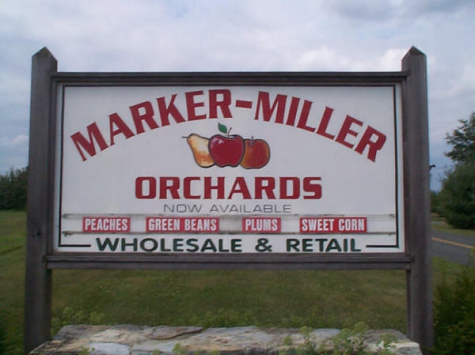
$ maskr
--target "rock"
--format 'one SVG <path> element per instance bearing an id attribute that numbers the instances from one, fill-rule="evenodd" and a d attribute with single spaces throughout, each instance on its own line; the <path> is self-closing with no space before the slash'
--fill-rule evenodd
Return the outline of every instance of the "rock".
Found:
<path id="1" fill-rule="evenodd" d="M 114 343 L 130 345 L 136 343 L 142 342 L 148 339 L 146 335 L 142 334 L 142 330 L 137 329 L 133 330 L 125 328 L 109 328 L 111 329 L 106 329 L 95 334 L 90 337 L 90 340 L 95 343 Z"/>
<path id="2" fill-rule="evenodd" d="M 191 327 L 193 326 L 185 327 L 172 327 L 162 326 L 152 327 L 152 332 L 150 336 L 151 339 L 155 339 L 159 340 L 175 338 L 182 335 L 198 333 L 204 329 L 201 327 Z"/>
<path id="3" fill-rule="evenodd" d="M 111 343 L 91 343 L 90 348 L 90 355 L 129 355 L 130 353 L 129 347 L 121 344 Z"/>
<path id="4" fill-rule="evenodd" d="M 74 355 L 83 349 L 88 347 L 90 344 L 90 337 L 99 332 L 110 327 L 109 326 L 69 325 L 68 325 L 61 328 L 61 329 L 51 341 L 45 343 L 30 353 L 33 354 L 43 354 L 47 355 L 49 354 Z"/>
<path id="5" fill-rule="evenodd" d="M 420 348 L 419 344 L 414 342 L 408 341 L 404 341 L 394 345 L 395 347 L 395 353 L 398 355 L 418 355 L 422 354 Z"/>
<path id="6" fill-rule="evenodd" d="M 221 353 L 238 353 L 247 352 L 252 349 L 254 352 L 265 353 L 266 350 L 282 344 L 282 341 L 271 334 L 255 327 L 239 327 L 235 328 L 210 328 L 200 334 L 192 336 L 179 343 L 187 351 L 195 352 L 204 350 L 205 352 L 217 351 Z"/>
<path id="7" fill-rule="evenodd" d="M 110 328 L 110 326 L 102 325 L 97 325 L 93 326 L 89 325 L 66 325 L 61 328 L 59 332 L 55 335 L 54 339 L 61 340 L 70 340 L 84 338 L 88 338 L 101 330 L 105 330 Z"/>
<path id="8" fill-rule="evenodd" d="M 144 354 L 151 355 L 154 351 L 165 354 L 172 354 L 174 349 L 180 342 L 179 340 L 157 341 L 150 340 L 142 343 L 136 344 L 132 347 L 132 354 Z"/>
<path id="9" fill-rule="evenodd" d="M 370 330 L 365 333 L 364 337 L 365 339 L 365 343 L 378 343 L 382 341 L 382 337 L 385 335 L 389 335 L 393 337 L 398 340 L 398 341 L 407 339 L 405 335 L 398 331 L 390 329 L 385 329 L 381 330 Z"/>
<path id="10" fill-rule="evenodd" d="M 311 339 L 316 342 L 318 343 L 323 342 L 334 336 L 338 335 L 341 331 L 337 329 L 319 329 L 312 331 L 310 334 Z"/>
<path id="11" fill-rule="evenodd" d="M 305 344 L 306 339 L 300 334 L 298 329 L 262 328 L 253 327 L 217 328 L 203 329 L 199 327 L 175 327 L 159 326 L 153 327 L 129 325 L 107 326 L 92 326 L 79 325 L 63 327 L 54 339 L 42 345 L 29 354 L 41 355 L 77 355 L 84 349 L 89 349 L 91 355 L 139 355 L 172 354 L 178 350 L 184 353 L 209 353 L 214 351 L 228 355 L 248 354 L 257 355 L 272 355 L 284 350 L 297 347 Z M 418 344 L 410 341 L 402 333 L 392 330 L 372 330 L 365 333 L 364 340 L 367 350 L 375 352 L 382 348 L 381 335 L 390 333 L 396 340 L 392 349 L 395 354 L 402 355 L 421 355 Z M 308 340 L 317 348 L 321 345 L 331 349 L 331 338 L 341 332 L 336 329 L 317 329 L 310 332 Z"/>

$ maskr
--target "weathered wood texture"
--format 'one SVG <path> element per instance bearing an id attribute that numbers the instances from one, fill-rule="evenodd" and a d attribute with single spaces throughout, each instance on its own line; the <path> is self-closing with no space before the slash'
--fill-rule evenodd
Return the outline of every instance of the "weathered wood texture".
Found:
<path id="1" fill-rule="evenodd" d="M 406 213 L 405 214 L 405 230 L 407 242 L 407 252 L 414 259 L 410 269 L 407 273 L 408 297 L 408 336 L 413 340 L 418 342 L 424 347 L 431 347 L 433 342 L 432 298 L 431 275 L 430 235 L 429 164 L 428 119 L 427 97 L 426 56 L 413 46 L 402 60 L 402 69 L 410 73 L 407 79 L 403 84 L 403 114 L 404 184 Z"/>
<path id="2" fill-rule="evenodd" d="M 168 270 L 172 269 L 191 270 L 215 270 L 224 269 L 247 270 L 344 270 L 352 269 L 367 270 L 371 269 L 375 270 L 408 270 L 411 264 L 411 258 L 405 255 L 397 254 L 387 254 L 383 255 L 373 254 L 322 255 L 304 254 L 236 254 L 221 255 L 177 254 L 164 255 L 144 254 L 123 254 L 103 253 L 86 255 L 82 253 L 64 253 L 52 255 L 47 258 L 49 268 L 55 269 L 68 268 L 101 269 L 155 269 Z"/>
<path id="3" fill-rule="evenodd" d="M 28 172 L 29 176 L 28 186 L 27 243 L 25 292 L 25 326 L 24 349 L 26 353 L 50 338 L 51 318 L 51 303 L 52 271 L 47 268 L 45 256 L 48 254 L 49 242 L 52 236 L 53 224 L 54 152 L 54 128 L 52 120 L 52 88 L 50 75 L 57 71 L 57 62 L 48 49 L 44 48 L 33 57 L 31 90 L 29 160 Z"/>
<path id="4" fill-rule="evenodd" d="M 33 57 L 30 138 L 29 177 L 28 197 L 27 258 L 25 309 L 25 353 L 50 338 L 52 269 L 60 268 L 137 269 L 315 269 L 396 269 L 407 270 L 408 298 L 408 333 L 410 338 L 427 347 L 432 346 L 432 303 L 430 279 L 429 230 L 429 172 L 428 149 L 426 61 L 424 54 L 413 47 L 402 61 L 402 72 L 388 73 L 57 73 L 57 62 L 46 47 Z M 125 83 L 129 85 L 204 85 L 208 84 L 245 85 L 337 85 L 374 86 L 391 83 L 402 83 L 403 107 L 404 166 L 406 254 L 364 255 L 287 256 L 277 257 L 262 254 L 258 260 L 251 256 L 181 256 L 113 255 L 69 254 L 52 253 L 53 229 L 53 216 L 55 144 L 55 115 L 56 85 L 69 83 L 92 85 L 120 85 Z"/>
<path id="5" fill-rule="evenodd" d="M 104 72 L 60 72 L 52 77 L 59 82 L 84 83 L 88 85 L 134 85 L 185 85 L 189 86 L 200 85 L 225 85 L 229 86 L 240 85 L 254 86 L 259 85 L 298 86 L 326 85 L 330 86 L 346 84 L 352 84 L 358 86 L 363 86 L 393 83 L 399 83 L 407 77 L 407 73 L 401 72 L 164 72 L 160 73 L 154 72 L 124 72 L 120 73 Z"/>

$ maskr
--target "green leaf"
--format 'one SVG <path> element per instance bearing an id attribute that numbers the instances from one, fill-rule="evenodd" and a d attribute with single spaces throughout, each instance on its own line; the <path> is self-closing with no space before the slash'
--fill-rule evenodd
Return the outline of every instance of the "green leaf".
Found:
<path id="1" fill-rule="evenodd" d="M 218 127 L 219 131 L 225 134 L 227 134 L 228 130 L 226 126 L 222 124 L 218 123 Z"/>

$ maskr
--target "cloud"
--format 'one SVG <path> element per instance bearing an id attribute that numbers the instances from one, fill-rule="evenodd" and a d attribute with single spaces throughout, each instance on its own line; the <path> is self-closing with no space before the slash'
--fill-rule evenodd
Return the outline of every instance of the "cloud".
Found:
<path id="1" fill-rule="evenodd" d="M 0 137 L 0 147 L 15 148 L 13 147 L 23 146 L 27 145 L 27 144 L 29 140 L 28 136 L 24 135 L 19 135 L 17 136 L 12 138 L 4 137 Z"/>
<path id="2" fill-rule="evenodd" d="M 339 55 L 339 54 L 325 46 L 320 46 L 322 47 L 306 51 L 296 57 L 294 68 L 292 69 L 306 71 L 312 70 L 325 71 L 333 71 L 340 70 L 337 68 L 347 68 L 350 66 L 349 59 Z"/>
<path id="3" fill-rule="evenodd" d="M 293 70 L 312 71 L 401 71 L 401 61 L 408 49 L 396 48 L 390 48 L 381 53 L 376 53 L 373 57 L 357 60 L 347 55 L 335 51 L 325 46 L 304 52 L 297 56 L 293 65 Z"/>
<path id="4" fill-rule="evenodd" d="M 406 12 L 418 15 L 434 14 L 437 13 L 446 14 L 455 12 L 469 8 L 474 9 L 474 4 L 473 0 L 420 0 L 416 1 L 406 0 L 404 6 L 406 8 Z"/>
<path id="5" fill-rule="evenodd" d="M 384 71 L 396 71 L 401 70 L 401 61 L 404 56 L 407 52 L 407 49 L 393 48 L 394 49 L 389 49 L 384 52 L 378 59 L 377 57 L 377 62 L 375 63 L 377 70 Z"/>
<path id="6" fill-rule="evenodd" d="M 378 22 L 387 20 L 395 16 L 399 7 L 397 2 L 376 1 L 366 0 L 335 0 L 327 2 L 326 7 L 331 11 L 333 11 L 343 17 L 357 21 L 376 21 Z"/>
<path id="7" fill-rule="evenodd" d="M 0 137 L 0 175 L 7 171 L 11 168 L 22 168 L 27 165 L 28 155 L 28 136 L 20 134 L 12 138 L 8 137 Z"/>
<path id="8" fill-rule="evenodd" d="M 472 60 L 465 64 L 460 74 L 456 78 L 453 83 L 452 87 L 448 88 L 450 89 L 446 91 L 446 96 L 452 97 L 461 95 L 472 94 L 475 90 L 475 58 L 472 58 Z M 474 111 L 475 109 L 475 102 L 474 104 Z"/>
<path id="9" fill-rule="evenodd" d="M 429 100 L 431 151 L 439 157 L 445 148 L 444 134 L 456 128 L 458 119 L 465 118 L 475 109 L 473 101 L 475 94 L 475 39 L 473 35 L 473 19 L 475 15 L 475 0 L 300 0 L 291 2 L 286 0 L 241 0 L 218 1 L 204 0 L 184 1 L 143 0 L 139 2 L 120 0 L 86 1 L 32 0 L 3 0 L 0 9 L 0 157 L 0 166 L 7 166 L 15 159 L 14 164 L 26 164 L 27 142 L 15 144 L 28 135 L 28 121 L 31 56 L 46 45 L 58 60 L 59 71 L 286 71 L 290 70 L 313 71 L 398 71 L 404 54 L 413 44 L 426 53 L 428 57 Z"/>
<path id="10" fill-rule="evenodd" d="M 330 11 L 350 20 L 360 22 L 382 22 L 394 19 L 413 18 L 442 14 L 444 16 L 461 11 L 465 11 L 468 9 L 474 9 L 474 4 L 473 0 L 400 0 L 383 1 L 362 0 L 329 0 L 323 5 Z"/>
<path id="11" fill-rule="evenodd" d="M 30 87 L 30 82 L 26 76 L 6 71 L 0 71 L 0 82 L 7 83 L 9 84 L 5 85 L 0 85 L 0 97 L 7 99 L 9 103 L 14 104 L 22 104 L 29 99 Z"/>

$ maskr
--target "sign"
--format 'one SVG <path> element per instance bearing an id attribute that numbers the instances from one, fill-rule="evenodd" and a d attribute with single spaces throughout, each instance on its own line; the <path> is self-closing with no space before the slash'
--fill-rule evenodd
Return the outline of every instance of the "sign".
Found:
<path id="1" fill-rule="evenodd" d="M 259 254 L 287 253 L 291 254 L 404 253 L 404 231 L 402 157 L 401 87 L 399 83 L 368 85 L 158 85 L 110 85 L 62 83 L 58 86 L 57 131 L 57 154 L 56 222 L 54 252 L 120 253 Z"/>
<path id="2" fill-rule="evenodd" d="M 430 350 L 433 338 L 430 263 L 429 168 L 426 56 L 413 46 L 403 59 L 401 72 L 301 73 L 78 73 L 57 72 L 57 60 L 45 47 L 33 57 L 31 99 L 25 298 L 25 354 L 50 338 L 53 269 L 57 269 L 254 270 L 356 270 L 405 270 L 407 275 L 408 336 Z"/>

